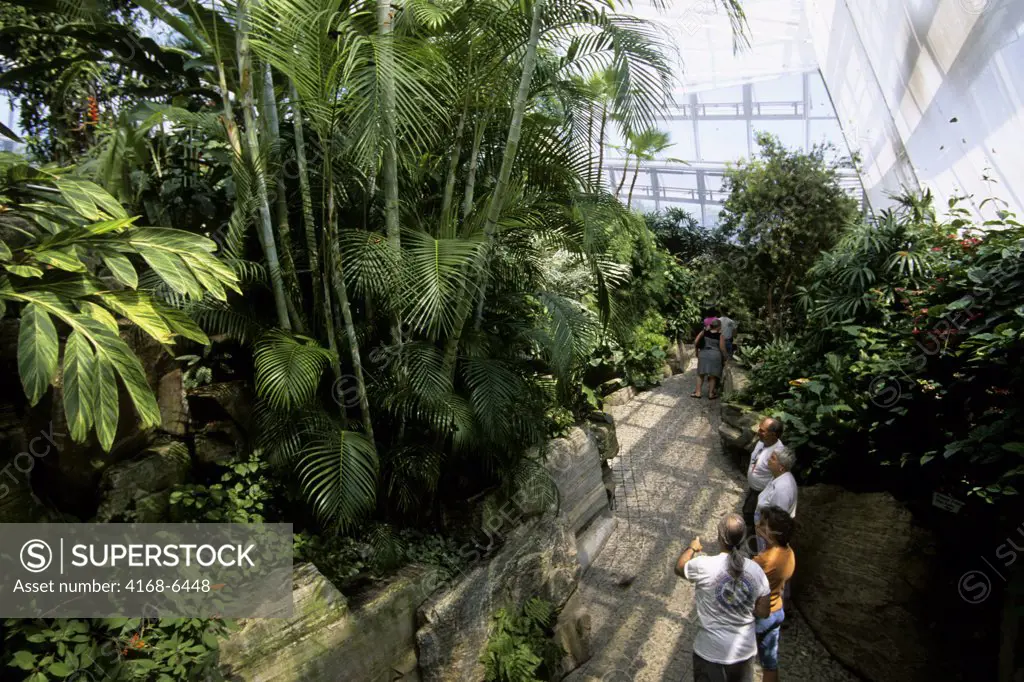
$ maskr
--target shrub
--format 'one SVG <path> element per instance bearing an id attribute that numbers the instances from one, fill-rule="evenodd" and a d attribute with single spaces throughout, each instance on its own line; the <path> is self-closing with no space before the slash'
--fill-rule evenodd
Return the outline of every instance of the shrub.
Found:
<path id="1" fill-rule="evenodd" d="M 258 454 L 252 453 L 247 462 L 232 465 L 222 476 L 220 482 L 212 485 L 182 485 L 175 487 L 170 496 L 170 506 L 171 518 L 176 522 L 244 523 L 262 523 L 264 519 L 265 503 L 272 498 L 272 484 L 268 477 L 268 464 L 262 460 Z"/>
<path id="2" fill-rule="evenodd" d="M 106 618 L 99 619 L 9 619 L 4 622 L 3 679 L 23 679 L 27 682 L 46 682 L 70 677 L 108 680 L 114 682 L 137 680 L 172 682 L 212 675 L 209 679 L 217 679 L 215 665 L 219 640 L 235 626 L 229 621 L 190 618 L 173 619 Z"/>

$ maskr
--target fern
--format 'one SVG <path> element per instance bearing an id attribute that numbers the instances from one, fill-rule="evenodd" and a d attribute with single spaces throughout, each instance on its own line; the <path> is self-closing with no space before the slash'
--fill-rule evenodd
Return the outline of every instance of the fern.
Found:
<path id="1" fill-rule="evenodd" d="M 562 650 L 552 639 L 552 630 L 557 615 L 555 607 L 548 601 L 535 597 L 527 601 L 519 611 L 500 610 L 493 616 L 493 628 L 481 661 L 484 665 L 487 682 L 541 682 L 552 679 L 558 670 L 558 664 L 563 654 Z"/>

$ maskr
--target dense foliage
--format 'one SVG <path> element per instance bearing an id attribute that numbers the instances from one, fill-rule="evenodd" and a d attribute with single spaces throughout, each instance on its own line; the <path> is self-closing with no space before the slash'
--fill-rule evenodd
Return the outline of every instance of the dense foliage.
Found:
<path id="1" fill-rule="evenodd" d="M 966 209 L 951 201 L 947 218 L 937 217 L 929 197 L 905 197 L 901 207 L 872 221 L 849 227 L 834 248 L 820 257 L 799 297 L 809 328 L 788 341 L 778 341 L 751 354 L 755 364 L 747 399 L 773 411 L 789 425 L 786 442 L 800 448 L 805 472 L 868 487 L 891 486 L 920 495 L 940 489 L 960 499 L 1004 503 L 1018 495 L 1024 437 L 1020 421 L 1021 355 L 1024 346 L 1024 283 L 1021 279 L 1024 229 L 1012 214 L 1000 210 L 1001 218 L 978 225 Z"/>
<path id="2" fill-rule="evenodd" d="M 160 427 L 161 416 L 145 368 L 121 336 L 140 332 L 174 353 L 187 391 L 229 380 L 251 384 L 256 398 L 246 456 L 222 466 L 196 465 L 169 493 L 167 517 L 179 521 L 259 523 L 284 519 L 297 525 L 295 552 L 346 589 L 412 561 L 433 564 L 454 575 L 468 559 L 444 526 L 444 507 L 498 488 L 504 495 L 543 474 L 540 445 L 600 405 L 598 385 L 615 376 L 642 387 L 659 382 L 672 336 L 696 322 L 692 275 L 606 187 L 604 147 L 612 132 L 629 141 L 638 165 L 668 142 L 654 126 L 671 90 L 664 32 L 602 0 L 404 2 L 128 0 L 16 0 L 0 7 L 0 88 L 17 102 L 31 160 L 5 156 L 0 165 L 0 317 L 19 326 L 18 374 L 31 408 L 58 394 L 74 439 L 110 450 L 129 419 L 117 399 L 127 395 L 140 428 Z M 83 668 L 119 679 L 181 679 L 202 674 L 222 625 L 216 621 L 50 621 L 9 623 L 3 662 L 38 681 Z M 115 520 L 139 520 L 138 510 L 126 509 Z M 722 3 L 738 22 L 738 4 Z"/>
<path id="3" fill-rule="evenodd" d="M 744 161 L 727 170 L 723 187 L 730 192 L 722 209 L 719 231 L 742 248 L 726 251 L 715 265 L 732 286 L 739 286 L 749 307 L 759 321 L 774 333 L 793 328 L 800 322 L 790 314 L 792 296 L 821 252 L 829 249 L 836 243 L 842 230 L 858 216 L 857 202 L 839 185 L 837 172 L 844 164 L 831 147 L 816 145 L 807 153 L 787 149 L 773 136 L 761 132 L 757 137 L 759 151 L 754 159 Z"/>

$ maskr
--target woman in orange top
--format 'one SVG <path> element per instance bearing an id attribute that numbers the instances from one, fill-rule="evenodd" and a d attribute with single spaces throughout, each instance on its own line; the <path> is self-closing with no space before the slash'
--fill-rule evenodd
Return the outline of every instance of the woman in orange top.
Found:
<path id="1" fill-rule="evenodd" d="M 756 527 L 756 532 L 766 543 L 766 548 L 752 559 L 763 569 L 769 583 L 771 611 L 769 617 L 756 619 L 755 626 L 759 659 L 763 670 L 763 682 L 778 682 L 778 648 L 780 629 L 785 616 L 783 605 L 783 594 L 786 584 L 795 571 L 795 555 L 789 544 L 792 535 L 794 523 L 788 512 L 778 506 L 769 506 L 761 510 L 759 522 Z"/>

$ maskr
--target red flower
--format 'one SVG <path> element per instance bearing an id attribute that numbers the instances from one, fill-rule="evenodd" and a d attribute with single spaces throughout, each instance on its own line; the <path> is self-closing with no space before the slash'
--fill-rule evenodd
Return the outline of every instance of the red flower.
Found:
<path id="1" fill-rule="evenodd" d="M 940 252 L 943 250 L 942 247 L 933 247 L 932 246 L 931 251 L 936 252 Z"/>

